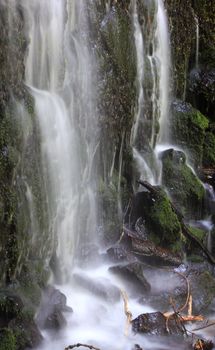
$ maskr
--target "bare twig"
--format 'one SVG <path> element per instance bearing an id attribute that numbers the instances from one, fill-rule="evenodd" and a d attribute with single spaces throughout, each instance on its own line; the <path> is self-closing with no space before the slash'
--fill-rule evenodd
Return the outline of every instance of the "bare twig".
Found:
<path id="1" fill-rule="evenodd" d="M 184 305 L 183 305 L 176 311 L 180 312 L 184 310 L 187 306 L 189 302 L 190 296 L 190 285 L 188 280 L 186 276 L 179 272 L 174 272 L 176 273 L 182 277 L 183 278 L 184 278 L 187 284 L 187 297 L 185 302 Z"/>
<path id="2" fill-rule="evenodd" d="M 192 295 L 190 295 L 188 305 L 188 316 L 192 316 Z"/>
<path id="3" fill-rule="evenodd" d="M 207 323 L 207 324 L 196 328 L 192 330 L 193 331 L 191 332 L 196 331 L 207 328 L 211 326 L 214 326 L 215 324 L 215 322 L 210 322 L 212 323 Z"/>
<path id="4" fill-rule="evenodd" d="M 132 321 L 132 314 L 129 310 L 128 305 L 128 297 L 126 292 L 122 290 L 121 291 L 122 296 L 124 303 L 124 310 L 127 320 L 126 322 L 125 335 L 128 336 L 128 333 L 129 327 Z"/>
<path id="5" fill-rule="evenodd" d="M 76 343 L 78 344 L 70 345 L 66 348 L 64 349 L 66 350 L 73 349 L 77 347 L 83 347 L 93 350 L 100 350 L 100 349 L 91 345 L 84 344 L 80 343 Z"/>

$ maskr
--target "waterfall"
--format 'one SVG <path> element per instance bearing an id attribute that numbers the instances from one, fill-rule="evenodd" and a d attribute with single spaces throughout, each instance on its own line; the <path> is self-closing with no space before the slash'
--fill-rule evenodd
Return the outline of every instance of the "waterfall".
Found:
<path id="1" fill-rule="evenodd" d="M 165 8 L 162 0 L 158 0 L 147 4 L 150 21 L 141 25 L 139 19 L 137 9 L 137 0 L 133 4 L 133 16 L 134 36 L 136 49 L 137 65 L 137 82 L 138 94 L 135 117 L 131 135 L 131 145 L 133 149 L 133 155 L 142 178 L 154 184 L 160 183 L 161 179 L 161 164 L 158 158 L 161 149 L 165 149 L 168 145 L 169 137 L 170 91 L 170 73 L 171 59 L 169 35 L 167 18 Z M 155 13 L 152 12 L 155 8 Z M 150 79 L 150 84 L 147 80 Z"/>
<path id="2" fill-rule="evenodd" d="M 26 59 L 26 83 L 35 101 L 35 119 L 38 143 L 41 176 L 43 181 L 40 190 L 44 195 L 47 208 L 46 218 L 47 236 L 51 238 L 51 252 L 56 253 L 59 260 L 63 284 L 59 287 L 66 296 L 75 313 L 67 314 L 67 326 L 55 335 L 44 330 L 44 341 L 39 350 L 60 350 L 71 344 L 85 343 L 106 350 L 118 347 L 127 350 L 134 348 L 137 343 L 147 349 L 157 349 L 162 346 L 161 339 L 143 339 L 142 335 L 134 334 L 124 337 L 125 317 L 119 291 L 128 287 L 109 271 L 109 263 L 94 260 L 94 267 L 85 264 L 83 271 L 81 250 L 88 243 L 97 244 L 98 238 L 97 215 L 98 207 L 96 195 L 98 176 L 97 154 L 100 149 L 99 119 L 97 113 L 97 63 L 93 48 L 90 44 L 91 27 L 89 6 L 93 6 L 93 1 L 79 0 L 20 0 L 24 11 L 26 34 L 29 38 L 28 55 Z M 170 58 L 166 15 L 162 0 L 143 1 L 149 12 L 148 22 L 140 22 L 140 1 L 132 0 L 132 8 L 133 36 L 136 48 L 137 70 L 136 84 L 137 88 L 136 107 L 130 142 L 141 177 L 156 185 L 160 180 L 160 164 L 157 158 L 156 146 L 161 146 L 168 141 L 168 131 L 166 127 L 169 115 L 169 74 Z M 118 217 L 122 214 L 121 177 L 123 173 L 123 152 L 127 139 L 126 131 L 124 127 L 120 132 L 119 149 L 115 143 L 111 150 L 108 164 L 104 161 L 104 172 L 102 180 L 106 182 L 114 180 L 115 163 L 118 162 L 117 195 L 111 201 L 118 201 Z M 36 208 L 35 195 L 27 177 L 26 182 L 26 194 L 31 220 L 31 230 L 36 232 L 37 239 L 41 233 L 35 217 Z M 137 302 L 135 293 L 129 290 L 129 306 L 135 319 L 140 313 L 154 311 L 149 307 Z M 114 15 L 114 4 L 118 1 L 106 1 L 106 11 Z M 103 144 L 103 152 L 108 154 L 109 149 Z M 84 280 L 85 286 L 78 283 L 77 275 L 80 281 Z M 161 128 L 158 134 L 158 122 Z"/>
<path id="3" fill-rule="evenodd" d="M 65 276 L 71 269 L 78 246 L 85 241 L 93 240 L 96 233 L 96 205 L 95 194 L 96 178 L 93 167 L 95 161 L 98 144 L 98 136 L 96 110 L 94 95 L 93 78 L 95 84 L 95 76 L 93 72 L 94 57 L 90 52 L 86 36 L 89 32 L 86 6 L 85 1 L 37 0 L 28 1 L 22 0 L 22 5 L 25 10 L 26 31 L 29 38 L 29 46 L 26 64 L 26 81 L 35 100 L 35 109 L 39 131 L 41 150 L 41 159 L 44 188 L 48 205 L 48 230 L 52 237 L 52 249 L 56 248 Z"/>
<path id="4" fill-rule="evenodd" d="M 169 126 L 168 128 L 169 123 L 170 93 L 170 59 L 171 55 L 170 50 L 170 45 L 168 25 L 168 21 L 163 2 L 163 0 L 158 0 L 157 26 L 157 30 L 156 32 L 158 45 L 157 46 L 157 50 L 156 55 L 160 63 L 159 72 L 160 70 L 159 87 L 159 106 L 160 116 L 159 121 L 160 127 L 158 144 L 168 143 L 169 139 Z"/>

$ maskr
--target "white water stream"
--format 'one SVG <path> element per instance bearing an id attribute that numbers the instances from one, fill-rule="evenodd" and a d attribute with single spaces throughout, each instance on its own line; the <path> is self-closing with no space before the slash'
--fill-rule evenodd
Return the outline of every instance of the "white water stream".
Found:
<path id="1" fill-rule="evenodd" d="M 41 138 L 41 154 L 43 178 L 48 206 L 48 215 L 49 231 L 52 236 L 53 247 L 57 244 L 57 252 L 62 268 L 63 276 L 67 280 L 73 264 L 74 253 L 80 241 L 88 238 L 92 240 L 96 233 L 96 205 L 94 193 L 95 187 L 95 180 L 92 175 L 92 169 L 97 146 L 97 121 L 93 97 L 94 89 L 92 84 L 93 62 L 84 36 L 88 29 L 88 23 L 85 17 L 86 10 L 84 1 L 38 0 L 27 1 L 22 0 L 22 4 L 25 9 L 26 30 L 30 39 L 29 50 L 26 65 L 26 82 L 30 86 L 31 92 L 35 99 L 35 107 Z M 78 219 L 82 214 L 83 220 Z"/>
<path id="2" fill-rule="evenodd" d="M 169 148 L 168 142 L 169 138 L 170 80 L 170 72 L 171 58 L 167 16 L 162 0 L 154 1 L 154 6 L 157 7 L 157 13 L 153 23 L 140 25 L 138 18 L 137 7 L 137 2 L 134 1 L 133 19 L 134 27 L 134 35 L 137 59 L 137 73 L 138 97 L 136 109 L 136 114 L 131 136 L 131 143 L 133 150 L 133 155 L 142 178 L 153 184 L 160 184 L 161 178 L 161 163 L 158 158 L 160 148 L 164 149 Z M 151 121 L 152 127 L 149 142 L 152 148 L 153 155 L 149 158 L 141 149 L 137 147 L 138 138 L 145 137 L 142 129 L 142 134 L 138 133 L 138 129 L 141 128 L 141 124 L 146 118 L 146 114 L 144 96 L 144 72 L 146 68 L 146 62 L 150 63 L 147 69 L 151 69 L 152 88 L 150 97 L 152 106 L 151 115 Z M 146 53 L 144 47 L 144 31 L 150 32 L 148 40 L 152 42 L 147 44 L 150 48 Z M 159 132 L 156 137 L 156 129 L 159 122 Z M 150 160 L 154 158 L 153 164 Z"/>
<path id="3" fill-rule="evenodd" d="M 146 349 L 172 349 L 172 343 L 162 345 L 162 340 L 150 337 L 149 339 L 130 333 L 127 338 L 124 333 L 126 320 L 124 313 L 122 300 L 116 301 L 104 300 L 78 285 L 72 277 L 76 250 L 81 243 L 92 242 L 97 243 L 97 206 L 95 192 L 97 184 L 96 171 L 96 154 L 99 147 L 98 118 L 96 113 L 95 72 L 95 58 L 88 45 L 88 36 L 90 29 L 87 17 L 86 0 L 20 0 L 25 10 L 26 31 L 29 37 L 29 49 L 26 65 L 26 82 L 35 100 L 35 109 L 41 140 L 41 157 L 44 188 L 48 209 L 48 229 L 53 238 L 52 242 L 53 248 L 57 247 L 57 254 L 60 262 L 64 285 L 58 286 L 67 297 L 69 305 L 74 309 L 74 313 L 67 314 L 67 326 L 59 333 L 44 332 L 44 341 L 39 350 L 62 350 L 70 344 L 81 343 L 91 344 L 105 350 L 131 350 L 136 343 Z M 138 93 L 135 119 L 132 131 L 131 142 L 133 153 L 142 176 L 153 184 L 158 183 L 160 178 L 160 163 L 155 158 L 156 170 L 145 157 L 143 152 L 136 146 L 141 121 L 144 117 L 144 60 L 147 56 L 150 63 L 153 87 L 151 98 L 153 106 L 153 128 L 150 138 L 151 146 L 159 148 L 168 142 L 169 90 L 170 53 L 167 20 L 162 0 L 154 1 L 157 5 L 156 26 L 152 42 L 153 49 L 151 54 L 145 54 L 144 46 L 143 31 L 138 19 L 136 0 L 133 1 L 133 19 L 137 61 L 137 77 Z M 108 272 L 108 265 L 100 264 L 95 269 L 76 270 L 80 274 L 96 281 L 105 278 L 106 289 L 113 285 L 120 289 L 125 289 L 123 283 Z M 129 294 L 129 307 L 134 317 L 151 309 L 137 302 L 134 295 Z M 26 183 L 27 198 L 33 219 L 34 206 L 31 187 Z M 160 129 L 157 141 L 155 139 L 156 114 L 158 114 Z M 121 159 L 124 141 L 123 135 L 119 157 Z M 120 177 L 118 187 L 118 199 L 120 204 Z M 112 164 L 114 164 L 116 152 L 114 152 Z M 36 226 L 32 218 L 32 230 Z M 121 175 L 122 165 L 121 160 L 119 173 Z M 111 2 L 107 1 L 107 12 Z M 109 172 L 113 173 L 114 165 Z M 158 153 L 154 152 L 156 158 Z"/>

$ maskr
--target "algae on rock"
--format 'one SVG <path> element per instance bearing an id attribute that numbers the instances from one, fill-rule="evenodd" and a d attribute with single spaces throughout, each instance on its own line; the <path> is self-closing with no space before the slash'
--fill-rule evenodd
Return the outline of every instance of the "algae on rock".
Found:
<path id="1" fill-rule="evenodd" d="M 182 101 L 173 101 L 172 108 L 172 118 L 171 122 L 172 132 L 172 140 L 174 140 L 174 144 L 182 149 L 187 152 L 189 159 L 194 167 L 197 169 L 201 166 L 202 162 L 203 154 L 203 148 L 205 137 L 206 129 L 208 128 L 209 122 L 207 118 L 189 104 Z"/>

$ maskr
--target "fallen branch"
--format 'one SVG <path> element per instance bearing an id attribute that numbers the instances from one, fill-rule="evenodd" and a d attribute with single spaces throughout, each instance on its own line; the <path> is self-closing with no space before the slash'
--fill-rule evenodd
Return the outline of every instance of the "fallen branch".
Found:
<path id="1" fill-rule="evenodd" d="M 182 322 L 202 321 L 204 320 L 204 317 L 201 315 L 195 316 L 191 315 L 187 315 L 183 316 L 182 314 L 181 318 Z"/>
<path id="2" fill-rule="evenodd" d="M 128 336 L 128 333 L 129 327 L 132 322 L 132 314 L 129 310 L 128 305 L 128 297 L 126 292 L 122 290 L 121 289 L 121 293 L 124 303 L 124 310 L 127 320 L 126 319 L 125 335 Z"/>
<path id="3" fill-rule="evenodd" d="M 70 345 L 66 348 L 64 349 L 66 350 L 73 349 L 77 347 L 83 347 L 93 350 L 100 350 L 100 349 L 91 345 L 84 344 L 78 343 L 77 344 L 71 345 Z"/>

